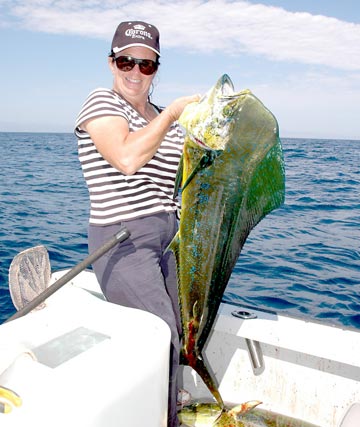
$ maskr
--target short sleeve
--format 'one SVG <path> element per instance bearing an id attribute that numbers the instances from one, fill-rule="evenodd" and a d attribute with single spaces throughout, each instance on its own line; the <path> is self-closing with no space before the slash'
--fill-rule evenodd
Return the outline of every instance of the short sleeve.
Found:
<path id="1" fill-rule="evenodd" d="M 90 93 L 82 106 L 75 123 L 75 133 L 82 132 L 80 128 L 81 124 L 92 118 L 107 116 L 119 116 L 125 118 L 125 120 L 129 121 L 128 113 L 122 104 L 122 100 L 113 90 L 102 88 L 98 88 Z"/>

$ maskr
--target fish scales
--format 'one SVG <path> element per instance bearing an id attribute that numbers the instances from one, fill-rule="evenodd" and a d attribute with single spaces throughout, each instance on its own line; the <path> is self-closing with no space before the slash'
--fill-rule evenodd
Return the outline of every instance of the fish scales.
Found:
<path id="1" fill-rule="evenodd" d="M 222 297 L 242 248 L 251 230 L 269 213 L 283 203 L 285 191 L 285 177 L 283 157 L 276 119 L 268 109 L 248 90 L 235 93 L 230 77 L 223 75 L 217 83 L 199 102 L 188 105 L 179 119 L 186 132 L 181 170 L 182 176 L 182 205 L 179 231 L 170 245 L 175 254 L 178 277 L 178 290 L 183 334 L 182 341 L 182 363 L 187 364 L 197 371 L 219 404 L 224 405 L 210 367 L 203 360 L 202 351 L 213 325 Z"/>

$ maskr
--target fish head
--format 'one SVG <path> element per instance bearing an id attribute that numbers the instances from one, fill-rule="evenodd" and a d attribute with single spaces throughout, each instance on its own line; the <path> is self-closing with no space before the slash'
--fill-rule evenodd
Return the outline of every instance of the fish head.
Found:
<path id="1" fill-rule="evenodd" d="M 178 417 L 181 423 L 187 426 L 192 427 L 206 427 L 213 426 L 216 421 L 218 420 L 222 413 L 222 408 L 216 403 L 201 403 L 197 402 L 186 406 L 181 409 L 178 414 Z"/>
<path id="2" fill-rule="evenodd" d="M 222 408 L 216 403 L 203 403 L 197 402 L 184 407 L 179 411 L 178 415 L 180 422 L 190 427 L 244 427 L 250 425 L 245 423 L 247 422 L 238 418 L 250 412 L 257 406 L 263 402 L 256 400 L 252 400 L 236 406 L 231 409 L 227 408 Z"/>
<path id="3" fill-rule="evenodd" d="M 187 136 L 189 137 L 193 144 L 199 146 L 204 149 L 220 151 L 224 150 L 231 134 L 231 130 L 234 120 L 236 120 L 236 113 L 239 109 L 242 101 L 242 96 L 250 92 L 247 89 L 241 92 L 235 93 L 233 84 L 229 76 L 224 74 L 210 90 L 201 98 L 199 102 L 187 105 L 179 119 L 180 124 L 185 128 Z"/>

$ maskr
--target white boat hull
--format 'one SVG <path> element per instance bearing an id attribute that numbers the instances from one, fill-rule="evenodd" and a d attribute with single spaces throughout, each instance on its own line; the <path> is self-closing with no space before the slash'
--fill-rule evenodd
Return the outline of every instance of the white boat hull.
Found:
<path id="1" fill-rule="evenodd" d="M 214 371 L 219 384 L 219 388 L 224 401 L 236 404 L 251 400 L 259 400 L 263 402 L 261 408 L 323 427 L 338 427 L 351 406 L 360 401 L 360 331 L 347 330 L 258 311 L 245 309 L 225 304 L 221 308 L 212 334 L 208 342 L 205 354 L 209 364 Z M 183 373 L 185 385 L 195 398 L 203 398 L 210 395 L 199 377 L 186 366 Z M 231 315 L 235 311 L 249 312 L 256 315 L 255 319 L 240 319 Z M 254 349 L 258 351 L 254 358 L 257 364 L 254 368 L 250 351 Z M 358 413 L 357 420 L 351 427 L 360 427 L 360 413 Z M 260 358 L 263 367 L 258 367 Z"/>
<path id="2" fill-rule="evenodd" d="M 168 358 L 170 334 L 168 328 L 160 319 L 147 313 L 114 305 L 104 301 L 93 272 L 85 271 L 48 299 L 48 308 L 30 314 L 0 327 L 0 346 L 15 349 L 20 344 L 37 355 L 39 346 L 72 331 L 75 342 L 78 328 L 84 328 L 95 333 L 95 344 L 54 368 L 38 361 L 26 360 L 11 372 L 0 374 L 0 385 L 9 385 L 22 395 L 24 403 L 9 414 L 1 415 L 1 426 L 13 426 L 31 424 L 30 420 L 36 420 L 36 426 L 79 425 L 86 427 L 107 427 L 123 425 L 157 427 L 166 425 Z M 360 331 L 335 327 L 222 303 L 205 351 L 205 356 L 217 379 L 224 402 L 237 404 L 251 400 L 262 400 L 261 408 L 323 427 L 360 427 Z M 195 400 L 206 400 L 212 397 L 199 377 L 188 367 L 182 367 L 179 379 Z M 50 347 L 45 345 L 41 358 L 52 357 Z M 1 349 L 0 368 L 8 363 Z M 54 281 L 65 272 L 52 275 Z M 248 318 L 234 317 L 234 311 Z"/>

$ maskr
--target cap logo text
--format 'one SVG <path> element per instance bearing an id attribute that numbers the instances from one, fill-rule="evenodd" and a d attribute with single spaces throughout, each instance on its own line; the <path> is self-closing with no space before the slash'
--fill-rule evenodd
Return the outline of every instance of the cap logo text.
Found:
<path id="1" fill-rule="evenodd" d="M 125 35 L 129 37 L 136 38 L 140 38 L 144 39 L 146 37 L 150 39 L 152 39 L 152 37 L 150 33 L 144 30 L 145 27 L 140 26 L 143 28 L 141 29 L 136 29 L 134 26 L 134 29 L 128 29 L 125 31 Z"/>

